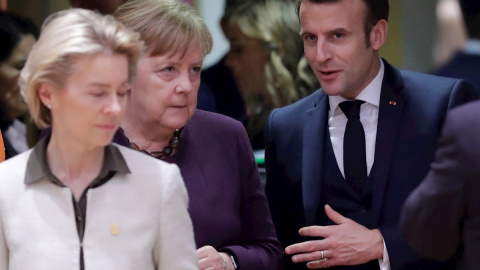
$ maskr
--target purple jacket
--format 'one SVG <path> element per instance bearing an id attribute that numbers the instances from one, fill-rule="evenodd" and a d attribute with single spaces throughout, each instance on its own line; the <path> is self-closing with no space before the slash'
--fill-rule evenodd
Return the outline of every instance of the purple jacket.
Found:
<path id="1" fill-rule="evenodd" d="M 220 251 L 225 251 L 234 255 L 240 269 L 282 269 L 283 257 L 282 248 L 277 238 L 258 171 L 246 132 L 241 123 L 228 117 L 213 113 L 197 110 L 194 115 L 188 122 L 181 134 L 179 146 L 177 153 L 169 162 L 177 164 L 180 169 L 189 194 L 189 211 L 193 222 L 196 243 L 198 248 L 209 244 Z M 118 131 L 113 141 L 124 145 L 129 141 Z"/>

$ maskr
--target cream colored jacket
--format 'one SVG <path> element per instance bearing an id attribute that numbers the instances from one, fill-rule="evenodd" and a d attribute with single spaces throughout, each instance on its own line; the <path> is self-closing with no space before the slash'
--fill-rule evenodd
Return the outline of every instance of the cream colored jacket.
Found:
<path id="1" fill-rule="evenodd" d="M 84 240 L 81 244 L 77 232 L 71 193 L 69 189 L 57 186 L 46 180 L 42 180 L 28 185 L 24 183 L 26 163 L 32 151 L 30 150 L 0 164 L 0 270 L 79 270 L 79 259 L 80 245 L 83 245 L 85 266 L 85 270 L 101 270 L 198 269 L 198 260 L 191 221 L 187 212 L 188 198 L 178 167 L 155 159 L 144 154 L 124 147 L 118 146 L 131 172 L 130 174 L 118 174 L 103 185 L 89 190 L 87 194 L 87 213 Z"/>

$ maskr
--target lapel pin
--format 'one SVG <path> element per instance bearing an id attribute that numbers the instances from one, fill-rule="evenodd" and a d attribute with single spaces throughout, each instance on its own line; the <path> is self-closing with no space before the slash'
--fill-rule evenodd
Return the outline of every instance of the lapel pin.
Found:
<path id="1" fill-rule="evenodd" d="M 113 225 L 112 223 L 110 227 L 111 231 L 111 235 L 118 235 L 119 233 L 119 228 L 118 224 L 113 223 Z"/>
<path id="2" fill-rule="evenodd" d="M 395 106 L 397 103 L 394 101 L 389 101 L 389 105 L 391 105 Z"/>

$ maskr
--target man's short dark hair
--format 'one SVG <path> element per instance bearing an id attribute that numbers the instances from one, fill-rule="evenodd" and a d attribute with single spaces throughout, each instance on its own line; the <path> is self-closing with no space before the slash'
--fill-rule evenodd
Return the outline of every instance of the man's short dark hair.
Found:
<path id="1" fill-rule="evenodd" d="M 363 0 L 367 7 L 367 13 L 365 17 L 364 23 L 365 35 L 367 47 L 370 47 L 370 40 L 369 36 L 372 29 L 382 18 L 388 21 L 389 11 L 389 4 L 388 0 Z M 296 11 L 297 15 L 300 20 L 300 14 L 299 14 L 301 3 L 304 1 L 306 1 L 317 4 L 330 3 L 340 2 L 345 0 L 297 0 Z"/>
<path id="2" fill-rule="evenodd" d="M 471 38 L 475 38 L 480 39 L 480 1 L 478 0 L 459 0 L 465 24 L 468 32 L 468 36 Z"/>

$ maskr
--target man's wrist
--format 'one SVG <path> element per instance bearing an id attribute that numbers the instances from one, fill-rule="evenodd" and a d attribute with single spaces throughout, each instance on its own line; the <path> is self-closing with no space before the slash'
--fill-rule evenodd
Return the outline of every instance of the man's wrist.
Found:
<path id="1" fill-rule="evenodd" d="M 375 255 L 377 259 L 383 259 L 384 249 L 384 242 L 383 237 L 379 229 L 373 229 L 375 230 L 371 230 L 373 234 L 373 236 L 375 240 L 374 245 L 375 243 Z"/>

